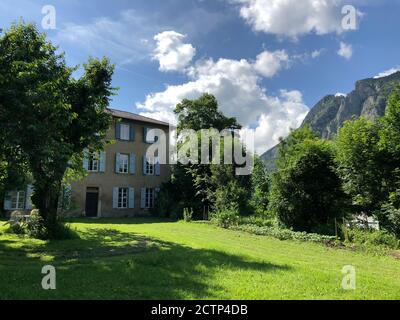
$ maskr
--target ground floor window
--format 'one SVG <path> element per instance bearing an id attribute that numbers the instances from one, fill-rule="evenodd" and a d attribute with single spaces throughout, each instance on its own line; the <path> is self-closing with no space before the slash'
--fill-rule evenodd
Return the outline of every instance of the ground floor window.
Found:
<path id="1" fill-rule="evenodd" d="M 11 209 L 14 210 L 23 210 L 25 206 L 25 192 L 23 191 L 18 191 L 16 192 L 12 192 L 11 195 Z"/>
<path id="2" fill-rule="evenodd" d="M 154 206 L 154 189 L 152 188 L 146 188 L 145 195 L 145 208 L 148 209 L 153 208 Z"/>
<path id="3" fill-rule="evenodd" d="M 128 188 L 119 188 L 118 195 L 118 208 L 120 209 L 124 209 L 128 208 L 128 196 L 129 192 Z"/>

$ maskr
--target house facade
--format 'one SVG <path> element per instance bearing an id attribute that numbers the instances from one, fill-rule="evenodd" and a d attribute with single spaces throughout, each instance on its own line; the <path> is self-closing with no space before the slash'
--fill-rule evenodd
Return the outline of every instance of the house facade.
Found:
<path id="1" fill-rule="evenodd" d="M 162 131 L 168 138 L 169 124 L 132 113 L 109 109 L 113 117 L 113 122 L 107 134 L 106 140 L 114 142 L 106 145 L 105 150 L 97 154 L 86 153 L 83 166 L 88 173 L 83 180 L 72 183 L 69 191 L 71 200 L 69 213 L 73 216 L 100 217 L 128 217 L 148 214 L 150 209 L 154 207 L 157 195 L 163 182 L 169 181 L 170 175 L 170 169 L 168 165 L 160 164 L 158 157 L 146 157 L 147 150 L 156 140 L 157 136 L 150 136 L 147 132 Z M 30 198 L 33 192 L 32 186 L 28 186 L 23 190 L 7 192 L 3 207 L 6 211 L 21 210 L 32 210 L 32 204 Z"/>

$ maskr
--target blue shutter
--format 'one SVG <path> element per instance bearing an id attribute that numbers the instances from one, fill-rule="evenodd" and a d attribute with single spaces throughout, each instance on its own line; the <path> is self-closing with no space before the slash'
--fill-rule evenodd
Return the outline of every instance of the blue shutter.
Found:
<path id="1" fill-rule="evenodd" d="M 118 173 L 119 173 L 120 163 L 120 153 L 116 153 L 115 169 L 115 172 Z"/>
<path id="2" fill-rule="evenodd" d="M 155 169 L 155 174 L 156 176 L 160 176 L 161 172 L 161 170 L 160 161 L 158 157 L 156 158 Z"/>
<path id="3" fill-rule="evenodd" d="M 136 172 L 136 155 L 132 153 L 130 155 L 130 161 L 129 168 L 130 174 L 134 175 Z"/>
<path id="4" fill-rule="evenodd" d="M 100 166 L 99 171 L 103 173 L 106 171 L 106 152 L 102 151 L 101 153 L 100 151 Z"/>
<path id="5" fill-rule="evenodd" d="M 4 210 L 10 211 L 11 209 L 12 211 L 12 201 L 11 203 L 12 192 L 7 192 L 4 199 Z"/>
<path id="6" fill-rule="evenodd" d="M 118 209 L 118 201 L 119 189 L 118 187 L 114 187 L 113 190 L 113 200 L 112 198 L 113 204 L 113 209 Z"/>
<path id="7" fill-rule="evenodd" d="M 141 209 L 144 209 L 145 207 L 145 200 L 146 192 L 146 188 L 141 188 Z"/>
<path id="8" fill-rule="evenodd" d="M 89 167 L 89 154 L 87 149 L 86 148 L 83 152 L 84 157 L 83 162 L 83 166 L 84 170 L 88 171 Z"/>
<path id="9" fill-rule="evenodd" d="M 147 142 L 147 137 L 148 129 L 149 128 L 145 127 L 143 129 L 143 140 L 146 144 Z"/>
<path id="10" fill-rule="evenodd" d="M 32 202 L 31 198 L 34 191 L 32 184 L 27 186 L 26 196 L 25 209 L 28 210 L 32 210 L 33 208 Z"/>
<path id="11" fill-rule="evenodd" d="M 130 137 L 130 141 L 135 141 L 135 126 L 132 124 L 129 125 L 130 130 L 129 128 Z"/>
<path id="12" fill-rule="evenodd" d="M 134 194 L 134 188 L 129 188 L 129 203 L 128 205 L 129 209 L 134 209 L 135 207 L 135 203 L 134 199 L 135 201 Z"/>
<path id="13" fill-rule="evenodd" d="M 146 170 L 146 165 L 147 161 L 146 156 L 143 156 L 143 175 L 147 175 Z"/>
<path id="14" fill-rule="evenodd" d="M 115 128 L 116 131 L 115 134 L 116 139 L 119 140 L 121 136 L 121 126 L 119 122 L 117 122 Z"/>

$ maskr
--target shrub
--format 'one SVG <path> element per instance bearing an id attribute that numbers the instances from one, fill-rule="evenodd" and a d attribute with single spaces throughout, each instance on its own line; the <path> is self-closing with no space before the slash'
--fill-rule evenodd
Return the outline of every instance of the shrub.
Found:
<path id="1" fill-rule="evenodd" d="M 243 225 L 232 228 L 233 229 L 257 235 L 265 236 L 269 236 L 281 240 L 292 240 L 306 242 L 310 242 L 327 244 L 331 245 L 337 243 L 337 238 L 335 237 L 309 233 L 303 232 L 296 232 L 288 229 L 284 229 L 277 227 L 261 227 L 254 225 Z"/>
<path id="2" fill-rule="evenodd" d="M 400 248 L 400 241 L 396 237 L 396 236 L 386 231 L 373 231 L 357 229 L 348 229 L 347 231 L 348 237 L 347 242 L 358 246 L 366 248 L 377 247 L 381 247 L 391 249 L 396 249 Z"/>
<path id="3" fill-rule="evenodd" d="M 211 215 L 211 221 L 215 223 L 219 226 L 223 228 L 228 228 L 230 227 L 239 225 L 240 218 L 238 208 L 234 206 L 230 208 L 216 212 Z"/>
<path id="4" fill-rule="evenodd" d="M 32 238 L 43 239 L 46 237 L 46 232 L 43 226 L 43 219 L 40 215 L 39 210 L 35 209 L 31 211 L 31 213 L 29 219 L 27 219 L 25 228 L 25 232 L 28 236 Z"/>
<path id="5" fill-rule="evenodd" d="M 393 233 L 398 237 L 400 238 L 400 209 L 398 209 L 392 204 L 387 204 L 382 207 L 381 211 L 382 217 L 384 217 L 387 222 L 386 223 L 386 229 Z"/>
<path id="6" fill-rule="evenodd" d="M 185 208 L 183 212 L 183 217 L 185 222 L 191 222 L 193 219 L 193 209 Z"/>
<path id="7" fill-rule="evenodd" d="M 276 219 L 269 218 L 265 216 L 257 215 L 252 215 L 254 216 L 245 217 L 241 217 L 240 220 L 240 225 L 254 225 L 260 227 L 272 227 L 277 225 L 277 223 Z"/>

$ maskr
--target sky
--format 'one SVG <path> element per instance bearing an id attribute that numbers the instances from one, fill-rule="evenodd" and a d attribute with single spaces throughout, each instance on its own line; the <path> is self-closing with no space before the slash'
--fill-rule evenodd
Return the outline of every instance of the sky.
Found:
<path id="1" fill-rule="evenodd" d="M 184 98 L 194 99 L 206 92 L 215 94 L 225 115 L 236 117 L 246 130 L 255 130 L 255 150 L 260 154 L 272 147 L 293 128 L 299 127 L 309 110 L 326 94 L 349 94 L 357 80 L 389 74 L 400 69 L 400 44 L 398 40 L 400 0 L 169 0 L 115 0 L 111 1 L 93 0 L 58 0 L 52 1 L 0 0 L 0 28 L 7 29 L 11 23 L 22 18 L 27 22 L 34 22 L 65 54 L 68 65 L 83 64 L 90 57 L 108 57 L 116 66 L 112 85 L 119 88 L 109 107 L 132 112 L 174 123 L 173 108 Z"/>

